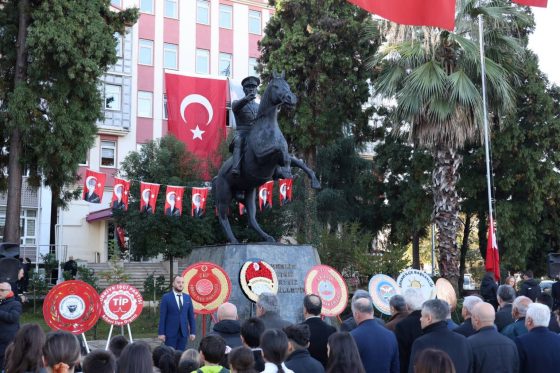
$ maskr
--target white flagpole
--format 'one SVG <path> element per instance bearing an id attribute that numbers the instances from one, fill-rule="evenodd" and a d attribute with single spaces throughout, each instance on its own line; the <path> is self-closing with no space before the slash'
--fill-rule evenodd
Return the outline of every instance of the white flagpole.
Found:
<path id="1" fill-rule="evenodd" d="M 483 109 L 484 136 L 487 179 L 488 209 L 491 223 L 493 220 L 492 197 L 491 182 L 490 162 L 489 137 L 488 115 L 487 110 L 487 99 L 486 86 L 485 67 L 484 44 L 483 21 L 482 13 L 478 15 L 479 25 L 479 41 L 480 51 L 482 83 Z"/>

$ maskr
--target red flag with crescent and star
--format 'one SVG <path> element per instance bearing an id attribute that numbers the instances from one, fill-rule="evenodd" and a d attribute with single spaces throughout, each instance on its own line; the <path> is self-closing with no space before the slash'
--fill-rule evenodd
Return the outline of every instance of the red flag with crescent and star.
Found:
<path id="1" fill-rule="evenodd" d="M 493 272 L 495 277 L 496 281 L 500 281 L 500 261 L 498 248 L 496 239 L 494 226 L 492 217 L 490 219 L 488 228 L 487 245 L 486 257 L 485 264 L 485 268 L 487 272 Z"/>
<path id="2" fill-rule="evenodd" d="M 289 178 L 290 179 L 279 179 L 279 197 L 280 205 L 282 206 L 292 201 L 292 189 L 293 179 Z"/>
<path id="3" fill-rule="evenodd" d="M 86 169 L 84 184 L 83 195 L 83 200 L 92 203 L 101 203 L 106 179 L 106 174 L 93 171 L 89 169 Z"/>
<path id="4" fill-rule="evenodd" d="M 191 216 L 198 217 L 202 217 L 205 213 L 206 203 L 208 192 L 208 188 L 202 188 L 192 187 L 191 210 Z"/>
<path id="5" fill-rule="evenodd" d="M 145 212 L 151 214 L 155 213 L 157 198 L 159 192 L 160 184 L 141 182 L 140 189 L 140 211 Z"/>
<path id="6" fill-rule="evenodd" d="M 168 131 L 186 145 L 186 149 L 202 160 L 210 159 L 214 162 L 219 161 L 218 150 L 219 144 L 226 139 L 226 115 L 227 83 L 226 79 L 216 79 L 188 76 L 177 74 L 165 73 L 165 78 L 168 109 Z"/>
<path id="7" fill-rule="evenodd" d="M 185 187 L 177 186 L 172 186 L 168 185 L 166 189 L 165 211 L 164 212 L 166 216 L 182 216 L 182 204 Z"/>
<path id="8" fill-rule="evenodd" d="M 271 208 L 272 206 L 272 193 L 273 189 L 274 181 L 268 181 L 259 187 L 258 194 L 259 207 L 260 211 L 267 208 Z"/>
<path id="9" fill-rule="evenodd" d="M 511 0 L 515 3 L 522 5 L 529 6 L 542 7 L 546 8 L 547 6 L 547 1 L 549 0 Z"/>
<path id="10" fill-rule="evenodd" d="M 128 209 L 128 205 L 130 189 L 130 181 L 118 178 L 114 178 L 114 183 L 112 199 L 111 207 L 115 209 L 121 209 L 126 211 Z"/>
<path id="11" fill-rule="evenodd" d="M 455 22 L 455 10 L 456 0 L 433 0 L 429 1 L 423 0 L 347 0 L 351 3 L 371 13 L 394 22 L 401 24 L 417 26 L 430 26 L 442 28 L 453 31 Z"/>

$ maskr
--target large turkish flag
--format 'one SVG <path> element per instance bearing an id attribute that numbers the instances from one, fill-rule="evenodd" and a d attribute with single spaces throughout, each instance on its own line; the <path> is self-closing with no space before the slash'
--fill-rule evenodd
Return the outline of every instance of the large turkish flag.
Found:
<path id="1" fill-rule="evenodd" d="M 220 142 L 225 140 L 227 83 L 226 79 L 216 79 L 195 77 L 169 73 L 165 73 L 166 88 L 168 109 L 168 124 L 169 132 L 186 144 L 186 149 L 201 159 L 217 161 L 217 152 Z"/>
<path id="2" fill-rule="evenodd" d="M 521 5 L 531 6 L 542 7 L 547 7 L 547 0 L 514 0 L 512 1 Z"/>
<path id="3" fill-rule="evenodd" d="M 453 31 L 455 19 L 455 10 L 456 0 L 347 0 L 369 12 L 380 16 L 394 22 L 401 24 L 419 26 L 430 26 L 444 28 Z"/>

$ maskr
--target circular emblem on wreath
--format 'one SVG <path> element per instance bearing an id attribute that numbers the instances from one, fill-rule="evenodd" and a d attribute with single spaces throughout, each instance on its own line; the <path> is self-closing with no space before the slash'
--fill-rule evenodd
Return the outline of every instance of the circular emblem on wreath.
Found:
<path id="1" fill-rule="evenodd" d="M 322 299 L 322 310 L 321 314 L 328 317 L 337 316 L 342 313 L 346 306 L 348 301 L 348 291 L 347 286 L 341 274 L 329 266 L 323 265 L 313 266 L 307 274 L 304 281 L 306 294 L 316 294 Z"/>
<path id="2" fill-rule="evenodd" d="M 266 292 L 276 294 L 278 290 L 278 282 L 276 273 L 270 264 L 260 259 L 250 259 L 243 264 L 240 271 L 239 279 L 242 290 L 246 297 L 256 303 L 260 294 Z"/>
<path id="3" fill-rule="evenodd" d="M 110 286 L 101 293 L 100 298 L 102 305 L 102 319 L 109 324 L 120 326 L 128 324 L 132 322 L 141 314 L 143 307 L 143 298 L 139 291 L 133 286 L 126 284 L 117 284 Z"/>
<path id="4" fill-rule="evenodd" d="M 376 308 L 381 312 L 386 315 L 391 315 L 389 301 L 392 296 L 400 293 L 401 292 L 399 287 L 395 280 L 388 276 L 383 274 L 379 274 L 372 277 L 369 282 L 368 290 L 372 298 L 373 303 Z"/>
<path id="5" fill-rule="evenodd" d="M 182 275 L 184 279 L 184 288 L 183 292 L 188 293 L 192 300 L 195 314 L 213 314 L 221 304 L 228 301 L 231 293 L 231 282 L 229 277 L 223 268 L 213 263 L 207 262 L 198 262 L 188 267 L 183 271 Z"/>

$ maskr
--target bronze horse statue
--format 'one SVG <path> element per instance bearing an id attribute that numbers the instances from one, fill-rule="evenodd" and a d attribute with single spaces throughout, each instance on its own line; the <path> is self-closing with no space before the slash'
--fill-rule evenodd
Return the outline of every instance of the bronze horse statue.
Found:
<path id="1" fill-rule="evenodd" d="M 231 174 L 232 162 L 231 157 L 224 162 L 217 175 L 212 181 L 212 186 L 219 220 L 230 243 L 239 243 L 232 231 L 228 218 L 228 213 L 231 201 L 235 198 L 246 206 L 250 226 L 262 236 L 267 242 L 275 242 L 274 238 L 262 230 L 256 220 L 256 191 L 259 186 L 272 179 L 285 178 L 291 178 L 291 166 L 300 168 L 311 178 L 311 188 L 320 189 L 320 184 L 314 172 L 301 160 L 289 154 L 287 143 L 278 125 L 277 118 L 280 107 L 294 108 L 297 101 L 296 96 L 292 93 L 288 84 L 284 78 L 284 72 L 280 75 L 274 73 L 271 81 L 262 96 L 257 115 L 246 138 L 242 154 L 240 176 Z"/>

